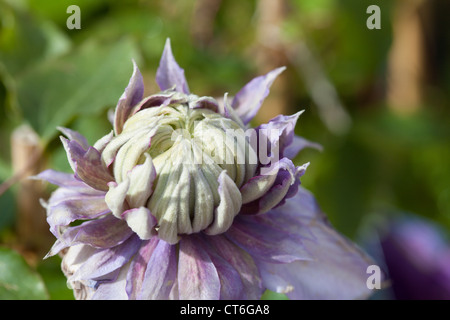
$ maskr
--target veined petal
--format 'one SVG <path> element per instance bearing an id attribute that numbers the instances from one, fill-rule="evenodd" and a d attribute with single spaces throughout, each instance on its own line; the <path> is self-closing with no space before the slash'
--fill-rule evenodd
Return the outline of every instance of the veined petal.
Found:
<path id="1" fill-rule="evenodd" d="M 81 244 L 70 247 L 66 252 L 63 257 L 61 265 L 62 270 L 67 278 L 67 287 L 74 289 L 74 295 L 76 299 L 91 299 L 95 289 L 87 285 L 89 281 L 79 280 L 72 281 L 70 280 L 73 274 L 77 272 L 80 268 L 89 258 L 94 252 L 98 250 L 90 246 Z"/>
<path id="2" fill-rule="evenodd" d="M 251 300 L 260 298 L 263 292 L 262 281 L 260 277 L 259 271 L 252 257 L 246 252 L 233 243 L 224 235 L 217 235 L 219 236 L 209 237 L 207 241 L 215 248 L 216 252 L 234 268 L 240 277 L 242 285 L 242 298 L 245 299 Z M 224 290 L 222 289 L 221 299 L 237 299 L 236 296 L 224 296 Z M 219 277 L 221 274 L 219 271 Z M 230 295 L 233 292 L 229 292 Z"/>
<path id="3" fill-rule="evenodd" d="M 319 144 L 314 142 L 312 142 L 302 137 L 298 136 L 294 134 L 292 142 L 284 149 L 283 156 L 293 160 L 297 155 L 298 153 L 305 148 L 313 148 L 319 151 L 323 151 L 323 147 Z"/>
<path id="4" fill-rule="evenodd" d="M 65 245 L 65 247 L 72 246 L 78 244 L 87 244 L 97 248 L 110 248 L 122 243 L 130 237 L 133 233 L 126 223 L 110 214 L 102 218 L 88 221 L 78 226 L 70 227 L 64 231 L 60 238 L 60 239 Z"/>
<path id="5" fill-rule="evenodd" d="M 304 110 L 296 113 L 296 114 L 289 116 L 280 115 L 272 119 L 267 123 L 259 126 L 255 129 L 257 130 L 259 139 L 264 139 L 265 137 L 268 141 L 268 157 L 276 160 L 285 157 L 284 150 L 290 145 L 291 145 L 294 139 L 294 131 L 296 123 L 299 117 L 304 111 Z"/>
<path id="6" fill-rule="evenodd" d="M 195 100 L 195 101 L 189 103 L 189 108 L 193 109 L 202 108 L 211 110 L 215 112 L 218 112 L 219 108 L 219 106 L 217 102 L 214 98 L 210 97 L 201 97 L 196 99 Z"/>
<path id="7" fill-rule="evenodd" d="M 95 292 L 92 296 L 91 300 L 127 300 L 128 296 L 125 288 L 126 286 L 126 279 L 129 267 L 129 263 L 118 270 L 119 272 L 116 278 L 112 280 L 101 283 L 95 291 Z"/>
<path id="8" fill-rule="evenodd" d="M 75 131 L 68 128 L 61 127 L 57 127 L 57 129 L 63 133 L 64 135 L 68 137 L 70 141 L 75 141 L 85 150 L 87 150 L 90 146 L 85 137 L 81 134 Z"/>
<path id="9" fill-rule="evenodd" d="M 175 90 L 183 93 L 188 94 L 189 90 L 187 82 L 184 74 L 184 70 L 179 66 L 174 57 L 172 52 L 170 43 L 170 39 L 167 39 L 160 63 L 159 67 L 156 74 L 156 80 L 161 90 L 167 90 L 173 88 L 175 85 Z"/>
<path id="10" fill-rule="evenodd" d="M 231 105 L 240 117 L 244 124 L 248 124 L 253 118 L 259 110 L 264 100 L 269 93 L 269 89 L 273 82 L 280 73 L 285 70 L 285 66 L 274 70 L 266 74 L 267 75 L 257 77 L 252 80 L 241 89 L 236 95 L 233 100 Z"/>
<path id="11" fill-rule="evenodd" d="M 97 150 L 92 147 L 90 147 L 87 151 L 83 157 L 76 160 L 77 168 L 76 175 L 87 184 L 95 189 L 103 191 L 107 191 L 108 189 L 107 183 L 115 180 L 114 178 L 108 170 L 103 164 L 101 160 L 101 155 Z"/>
<path id="12" fill-rule="evenodd" d="M 215 267 L 219 277 L 220 281 L 220 300 L 240 300 L 245 299 L 244 285 L 238 271 L 219 254 L 211 247 L 206 243 L 203 245 Z"/>
<path id="13" fill-rule="evenodd" d="M 274 167 L 271 172 L 263 175 L 259 175 L 255 176 L 245 183 L 240 189 L 242 196 L 242 201 L 244 204 L 249 203 L 253 201 L 262 197 L 273 185 L 276 179 L 279 168 Z"/>
<path id="14" fill-rule="evenodd" d="M 261 215 L 253 215 L 245 216 L 239 215 L 235 220 L 232 227 L 227 231 L 226 235 L 229 239 L 249 253 L 253 257 L 259 260 L 274 263 L 289 263 L 298 260 L 311 260 L 311 255 L 303 245 L 303 237 L 299 234 L 293 234 L 285 231 L 272 221 L 265 219 L 265 214 Z"/>
<path id="15" fill-rule="evenodd" d="M 133 300 L 137 299 L 138 295 L 140 294 L 145 273 L 149 262 L 153 252 L 158 244 L 161 240 L 157 237 L 154 237 L 149 240 L 142 241 L 141 246 L 139 250 L 132 260 L 130 266 L 127 276 L 126 292 L 127 292 L 129 299 Z"/>
<path id="16" fill-rule="evenodd" d="M 131 114 L 132 115 L 144 109 L 161 106 L 162 105 L 166 105 L 170 103 L 171 101 L 171 97 L 175 95 L 177 91 L 173 90 L 170 90 L 170 89 L 152 95 L 147 97 L 143 99 L 132 109 Z"/>
<path id="17" fill-rule="evenodd" d="M 83 157 L 86 152 L 86 150 L 77 142 L 75 140 L 71 143 L 70 144 L 71 141 L 61 136 L 60 139 L 66 152 L 67 158 L 70 166 L 73 172 L 76 173 L 77 168 L 76 164 L 76 160 L 82 157 Z"/>
<path id="18" fill-rule="evenodd" d="M 55 191 L 50 198 L 47 207 L 47 221 L 50 225 L 50 229 L 55 236 L 58 236 L 59 232 L 59 227 L 68 225 L 75 220 L 81 220 L 94 219 L 110 212 L 104 200 L 104 195 L 88 195 L 80 193 L 75 190 L 60 188 Z"/>
<path id="19" fill-rule="evenodd" d="M 178 280 L 179 299 L 184 300 L 216 300 L 220 298 L 220 280 L 216 269 L 208 254 L 204 249 L 201 243 L 194 241 L 192 236 L 186 236 L 179 243 Z"/>
<path id="20" fill-rule="evenodd" d="M 300 177 L 304 174 L 309 163 L 303 165 L 296 168 L 289 158 L 284 158 L 272 165 L 272 168 L 262 168 L 267 170 L 264 175 L 258 176 L 248 182 L 248 184 L 244 190 L 245 199 L 248 200 L 260 195 L 260 197 L 253 201 L 247 202 L 242 206 L 241 211 L 242 214 L 255 214 L 264 213 L 275 207 L 282 205 L 285 200 L 295 195 L 300 184 Z M 275 179 L 273 179 L 272 172 L 276 172 Z M 254 188 L 254 194 L 252 194 L 250 188 Z M 262 177 L 268 174 L 267 178 Z M 272 183 L 269 188 L 268 183 Z"/>
<path id="21" fill-rule="evenodd" d="M 118 102 L 115 112 L 114 127 L 116 134 L 120 134 L 122 130 L 123 125 L 131 113 L 132 108 L 138 103 L 142 100 L 144 89 L 143 78 L 134 60 L 133 61 L 133 73 L 128 85 Z"/>
<path id="22" fill-rule="evenodd" d="M 34 179 L 44 180 L 52 184 L 56 185 L 60 187 L 72 189 L 76 188 L 77 189 L 85 189 L 89 188 L 85 183 L 79 180 L 75 179 L 74 174 L 70 174 L 49 169 L 42 172 L 37 175 L 29 178 Z M 98 190 L 92 189 L 93 193 L 98 193 Z"/>
<path id="23" fill-rule="evenodd" d="M 287 264 L 276 264 L 264 261 L 255 256 L 256 262 L 262 273 L 262 277 L 265 285 L 268 289 L 286 293 L 291 299 L 352 299 L 365 298 L 372 293 L 367 287 L 367 267 L 375 263 L 361 251 L 358 247 L 332 228 L 319 208 L 313 196 L 301 187 L 296 196 L 288 201 L 282 206 L 266 214 L 267 218 L 273 220 L 272 224 L 279 224 L 293 232 L 296 228 L 300 231 L 308 228 L 313 237 L 304 237 L 300 243 L 311 253 L 312 259 L 295 261 Z M 283 216 L 287 216 L 291 223 L 288 227 L 286 225 Z"/>
<path id="24" fill-rule="evenodd" d="M 88 258 L 73 275 L 70 280 L 74 281 L 81 280 L 94 280 L 110 273 L 125 265 L 130 259 L 139 249 L 141 241 L 138 237 L 133 235 L 120 245 L 106 249 L 98 249 L 92 254 Z"/>
<path id="25" fill-rule="evenodd" d="M 141 291 L 137 299 L 156 300 L 168 299 L 173 286 L 176 282 L 177 271 L 176 246 L 160 240 L 157 244 L 152 253 L 147 266 L 143 280 Z"/>
<path id="26" fill-rule="evenodd" d="M 90 147 L 86 150 L 75 140 L 70 141 L 62 137 L 61 139 L 68 155 L 72 168 L 77 176 L 88 185 L 97 190 L 106 191 L 108 190 L 107 183 L 114 180 L 114 178 L 102 162 L 100 153 L 94 148 Z"/>

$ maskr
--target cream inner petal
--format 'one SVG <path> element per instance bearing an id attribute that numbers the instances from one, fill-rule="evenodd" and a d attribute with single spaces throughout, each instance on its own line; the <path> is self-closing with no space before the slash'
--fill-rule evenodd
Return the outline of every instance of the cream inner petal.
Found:
<path id="1" fill-rule="evenodd" d="M 207 230 L 209 234 L 218 234 L 226 231 L 239 211 L 242 203 L 241 194 L 239 188 L 255 174 L 257 164 L 249 161 L 256 158 L 256 153 L 246 138 L 242 125 L 209 109 L 189 107 L 196 97 L 192 96 L 183 103 L 177 103 L 153 107 L 139 111 L 125 122 L 122 133 L 113 138 L 102 153 L 103 162 L 111 168 L 118 184 L 124 183 L 128 186 L 117 190 L 127 189 L 125 201 L 132 202 L 122 207 L 146 206 L 157 220 L 158 237 L 172 244 L 177 243 L 181 235 L 194 233 Z M 147 192 L 140 187 L 133 186 L 135 183 L 152 189 Z M 148 168 L 144 176 L 139 174 L 145 170 L 135 170 L 139 167 Z M 154 169 L 156 175 L 147 174 L 150 168 Z M 142 181 L 151 177 L 152 181 Z M 144 202 L 143 196 L 147 197 Z"/>

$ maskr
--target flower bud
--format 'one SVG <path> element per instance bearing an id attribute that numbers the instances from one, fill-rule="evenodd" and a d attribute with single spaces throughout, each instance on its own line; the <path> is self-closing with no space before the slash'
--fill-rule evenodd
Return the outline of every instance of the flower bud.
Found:
<path id="1" fill-rule="evenodd" d="M 242 197 L 239 188 L 254 175 L 257 167 L 256 154 L 245 135 L 242 124 L 217 112 L 218 103 L 213 98 L 202 98 L 177 92 L 166 91 L 161 94 L 169 96 L 161 105 L 145 108 L 145 102 L 140 110 L 127 119 L 120 133 L 113 138 L 102 153 L 102 162 L 112 170 L 116 182 L 111 184 L 106 200 L 113 213 L 119 217 L 129 208 L 146 207 L 158 221 L 157 230 L 160 238 L 170 243 L 177 243 L 180 235 L 195 233 L 202 231 L 212 235 L 226 232 L 242 205 Z M 147 231 L 140 234 L 150 236 Z"/>

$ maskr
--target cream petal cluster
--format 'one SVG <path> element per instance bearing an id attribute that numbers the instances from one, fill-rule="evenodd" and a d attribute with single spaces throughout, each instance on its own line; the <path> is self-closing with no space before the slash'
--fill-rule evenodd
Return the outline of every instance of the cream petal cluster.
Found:
<path id="1" fill-rule="evenodd" d="M 152 223 L 148 215 L 153 215 L 158 222 L 156 227 L 158 236 L 169 243 L 174 244 L 178 242 L 181 235 L 202 232 L 212 235 L 223 233 L 230 227 L 242 204 L 241 187 L 254 176 L 257 168 L 256 152 L 245 137 L 243 124 L 218 113 L 219 105 L 213 98 L 201 98 L 172 90 L 168 90 L 157 95 L 149 97 L 139 104 L 135 112 L 126 121 L 118 134 L 112 138 L 101 154 L 102 163 L 112 171 L 115 181 L 108 183 L 109 189 L 105 197 L 106 203 L 119 220 L 130 208 L 140 208 L 134 213 L 123 216 L 133 230 L 143 239 L 149 239 L 152 235 Z M 166 100 L 160 105 L 149 107 L 149 102 L 160 101 L 162 96 Z"/>

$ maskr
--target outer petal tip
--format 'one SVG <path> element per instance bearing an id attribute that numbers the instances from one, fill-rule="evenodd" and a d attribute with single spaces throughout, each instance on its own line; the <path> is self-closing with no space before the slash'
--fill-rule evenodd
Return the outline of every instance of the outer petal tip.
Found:
<path id="1" fill-rule="evenodd" d="M 253 118 L 256 114 L 260 108 L 264 100 L 267 96 L 269 94 L 269 90 L 272 84 L 278 75 L 286 69 L 286 67 L 281 67 L 271 71 L 265 75 L 257 77 L 252 80 L 241 89 L 236 95 L 232 102 L 232 106 L 236 111 L 241 118 L 244 124 L 248 124 Z"/>
<path id="2" fill-rule="evenodd" d="M 164 49 L 156 75 L 156 81 L 159 86 L 161 90 L 167 90 L 173 88 L 175 85 L 175 90 L 182 93 L 189 94 L 189 90 L 187 82 L 184 74 L 184 70 L 179 66 L 175 59 L 173 55 L 169 37 L 166 41 Z"/>
<path id="3" fill-rule="evenodd" d="M 133 73 L 131 77 L 127 87 L 124 92 L 120 98 L 116 107 L 114 118 L 114 128 L 117 133 L 121 133 L 123 125 L 128 117 L 130 116 L 133 106 L 137 104 L 143 98 L 144 90 L 144 86 L 142 74 L 141 74 L 135 61 L 132 59 L 133 67 Z"/>

